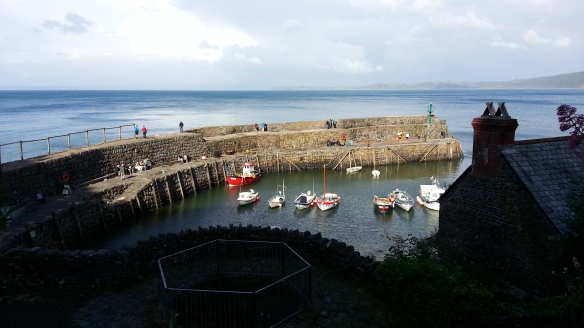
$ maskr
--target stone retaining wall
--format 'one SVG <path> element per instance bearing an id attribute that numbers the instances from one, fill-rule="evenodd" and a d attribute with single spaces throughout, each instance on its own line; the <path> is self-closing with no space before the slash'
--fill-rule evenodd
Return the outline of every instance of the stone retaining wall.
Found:
<path id="1" fill-rule="evenodd" d="M 220 226 L 183 231 L 177 234 L 171 233 L 140 242 L 138 246 L 117 251 L 104 249 L 98 250 L 48 250 L 40 247 L 11 249 L 0 257 L 0 270 L 4 288 L 16 288 L 23 284 L 41 286 L 63 290 L 76 290 L 87 288 L 94 290 L 120 285 L 128 282 L 147 273 L 156 273 L 158 259 L 165 256 L 217 239 L 265 241 L 274 241 L 285 242 L 309 262 L 322 261 L 329 265 L 352 270 L 360 274 L 370 274 L 379 263 L 369 257 L 362 256 L 353 247 L 337 240 L 325 238 L 319 233 L 313 234 L 307 231 L 292 230 L 276 228 L 251 226 L 230 226 L 227 227 Z"/>
<path id="2" fill-rule="evenodd" d="M 64 183 L 76 187 L 111 175 L 115 167 L 122 163 L 135 163 L 147 158 L 156 166 L 165 164 L 176 163 L 178 156 L 186 154 L 192 158 L 213 157 L 236 153 L 243 153 L 248 150 L 258 153 L 268 152 L 260 167 L 267 170 L 283 165 L 279 161 L 276 150 L 282 155 L 284 150 L 317 150 L 326 146 L 327 141 L 341 140 L 344 134 L 347 143 L 351 142 L 352 146 L 365 147 L 379 140 L 398 143 L 396 136 L 399 132 L 410 133 L 411 140 L 438 140 L 448 136 L 448 129 L 444 121 L 435 119 L 432 125 L 427 126 L 427 117 L 421 116 L 411 117 L 389 117 L 339 120 L 339 129 L 323 129 L 324 122 L 302 122 L 274 124 L 272 131 L 282 132 L 259 132 L 224 135 L 225 130 L 244 130 L 243 126 L 227 127 L 213 127 L 197 129 L 202 134 L 186 133 L 142 139 L 132 139 L 112 145 L 101 145 L 82 150 L 72 150 L 62 156 L 39 158 L 36 164 L 13 169 L 3 165 L 2 188 L 8 193 L 7 205 L 17 205 L 32 201 L 39 190 L 47 196 L 61 194 Z M 303 161 L 309 153 L 302 155 L 289 155 L 285 158 L 292 165 L 309 168 L 322 167 L 324 160 L 316 160 L 307 165 Z M 400 147 L 399 154 L 409 161 L 422 156 L 427 150 L 428 146 L 413 146 L 410 148 Z M 448 155 L 452 150 L 440 150 L 424 158 L 430 161 L 448 159 L 453 156 L 462 157 L 462 152 L 459 144 L 454 147 L 454 155 Z M 327 163 L 337 156 L 336 151 L 328 151 Z M 70 180 L 65 182 L 62 177 L 65 172 Z M 386 159 L 385 164 L 397 163 Z M 378 158 L 383 159 L 386 155 L 380 153 Z M 315 126 L 316 130 L 304 130 Z M 387 146 L 395 149 L 397 145 Z M 384 165 L 380 162 L 376 165 Z"/>

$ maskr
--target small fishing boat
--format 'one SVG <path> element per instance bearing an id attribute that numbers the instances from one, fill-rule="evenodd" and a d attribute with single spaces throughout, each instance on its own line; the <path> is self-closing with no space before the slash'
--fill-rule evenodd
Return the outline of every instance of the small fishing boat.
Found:
<path id="1" fill-rule="evenodd" d="M 256 170 L 253 162 L 247 162 L 243 164 L 242 173 L 233 173 L 227 177 L 227 184 L 230 186 L 238 186 L 248 184 L 255 182 L 259 180 L 261 176 L 261 171 Z"/>
<path id="2" fill-rule="evenodd" d="M 285 195 L 285 188 L 284 181 L 283 179 L 283 183 L 280 187 L 280 185 L 277 186 L 277 193 L 268 200 L 268 203 L 270 208 L 281 207 L 284 205 L 286 196 Z"/>
<path id="3" fill-rule="evenodd" d="M 304 209 L 309 208 L 315 203 L 316 199 L 316 194 L 314 194 L 314 180 L 313 183 L 313 191 L 308 190 L 306 193 L 302 193 L 298 196 L 295 198 L 294 203 L 297 209 Z"/>
<path id="4" fill-rule="evenodd" d="M 410 195 L 405 191 L 395 188 L 392 193 L 395 200 L 395 204 L 400 208 L 406 211 L 408 211 L 412 209 L 415 203 L 415 202 L 412 196 Z"/>
<path id="5" fill-rule="evenodd" d="M 254 189 L 250 189 L 250 191 L 248 191 L 240 192 L 238 197 L 237 200 L 240 206 L 241 205 L 247 205 L 257 201 L 261 198 L 259 192 L 255 191 Z"/>
<path id="6" fill-rule="evenodd" d="M 416 198 L 417 202 L 421 205 L 432 210 L 439 211 L 440 209 L 439 199 L 441 195 L 445 192 L 445 188 L 440 187 L 437 179 L 432 178 L 432 184 L 428 185 L 420 185 L 420 190 L 419 194 Z"/>
<path id="7" fill-rule="evenodd" d="M 393 209 L 395 206 L 395 200 L 391 196 L 385 197 L 379 197 L 375 195 L 374 198 L 373 202 L 375 209 L 381 212 L 386 212 Z"/>
<path id="8" fill-rule="evenodd" d="M 324 167 L 324 190 L 323 194 L 319 197 L 318 198 L 316 202 L 318 207 L 321 211 L 325 211 L 333 208 L 338 206 L 339 205 L 340 197 L 337 193 L 329 192 L 326 191 L 326 164 Z"/>

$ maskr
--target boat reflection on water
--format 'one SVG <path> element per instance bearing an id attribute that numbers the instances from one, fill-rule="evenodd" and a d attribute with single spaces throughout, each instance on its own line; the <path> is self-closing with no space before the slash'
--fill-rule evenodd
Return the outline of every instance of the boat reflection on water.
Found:
<path id="1" fill-rule="evenodd" d="M 375 216 L 378 220 L 386 220 L 384 221 L 390 220 L 393 218 L 394 214 L 394 210 L 383 212 L 381 212 L 374 208 L 373 211 L 373 212 Z"/>

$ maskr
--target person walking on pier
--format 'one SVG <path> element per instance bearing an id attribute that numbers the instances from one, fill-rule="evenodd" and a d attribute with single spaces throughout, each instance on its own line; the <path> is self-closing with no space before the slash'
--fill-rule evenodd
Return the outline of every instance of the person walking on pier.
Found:
<path id="1" fill-rule="evenodd" d="M 179 125 L 180 133 L 183 133 L 183 127 L 184 125 L 182 121 L 180 121 Z"/>
<path id="2" fill-rule="evenodd" d="M 139 129 L 137 125 L 134 126 L 134 131 L 135 139 L 137 139 L 139 134 Z"/>
<path id="3" fill-rule="evenodd" d="M 147 132 L 147 130 L 145 126 L 143 125 L 142 129 L 143 137 L 144 138 L 146 138 Z"/>

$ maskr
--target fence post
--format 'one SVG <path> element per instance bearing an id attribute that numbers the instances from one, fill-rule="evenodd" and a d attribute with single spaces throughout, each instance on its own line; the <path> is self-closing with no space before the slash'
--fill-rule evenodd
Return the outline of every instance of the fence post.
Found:
<path id="1" fill-rule="evenodd" d="M 71 149 L 71 146 L 70 133 L 66 136 L 68 136 L 68 149 Z"/>
<path id="2" fill-rule="evenodd" d="M 89 147 L 89 139 L 88 134 L 89 130 L 86 130 L 86 146 Z"/>
<path id="3" fill-rule="evenodd" d="M 47 140 L 48 153 L 50 156 L 51 152 L 50 141 L 50 137 L 48 137 Z"/>
<path id="4" fill-rule="evenodd" d="M 20 141 L 20 146 L 21 160 L 22 160 L 24 159 L 23 154 L 23 141 Z"/>
<path id="5" fill-rule="evenodd" d="M 107 142 L 106 139 L 106 128 L 103 128 L 103 131 L 104 141 L 102 142 L 106 143 Z"/>

